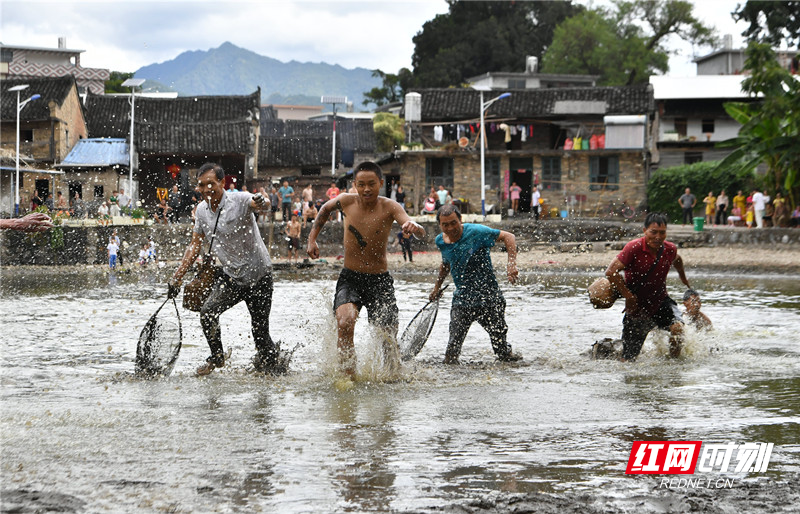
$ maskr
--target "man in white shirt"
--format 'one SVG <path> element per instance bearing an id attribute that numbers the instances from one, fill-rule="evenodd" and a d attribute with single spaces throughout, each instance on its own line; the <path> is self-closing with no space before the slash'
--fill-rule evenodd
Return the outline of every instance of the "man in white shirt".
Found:
<path id="1" fill-rule="evenodd" d="M 538 186 L 533 186 L 531 206 L 535 219 L 538 220 L 539 218 L 540 203 L 539 201 L 541 196 L 538 190 Z"/>
<path id="2" fill-rule="evenodd" d="M 756 221 L 758 228 L 763 228 L 764 224 L 763 219 L 767 203 L 770 201 L 770 197 L 761 193 L 763 192 L 755 191 L 752 198 Z"/>
<path id="3" fill-rule="evenodd" d="M 197 173 L 198 184 L 204 199 L 196 209 L 192 239 L 180 264 L 169 283 L 168 297 L 173 298 L 177 296 L 182 280 L 199 255 L 205 238 L 213 240 L 211 252 L 222 264 L 222 269 L 217 273 L 211 292 L 200 310 L 200 321 L 211 352 L 205 363 L 196 370 L 197 375 L 207 375 L 215 369 L 226 365 L 221 337 L 220 315 L 244 300 L 250 313 L 253 339 L 257 350 L 253 363 L 256 369 L 263 372 L 278 373 L 282 371 L 278 344 L 271 339 L 269 332 L 269 320 L 273 290 L 272 264 L 265 244 L 258 229 L 254 215 L 255 211 L 266 212 L 271 204 L 263 195 L 226 191 L 224 187 L 225 174 L 222 167 L 211 162 L 200 167 Z"/>
<path id="4" fill-rule="evenodd" d="M 131 198 L 124 193 L 124 189 L 120 189 L 120 193 L 117 198 L 119 206 L 123 213 L 125 213 L 125 209 L 131 207 Z"/>
<path id="5" fill-rule="evenodd" d="M 445 189 L 443 185 L 440 185 L 438 191 L 436 191 L 439 201 L 439 205 L 443 205 L 447 204 L 447 198 L 449 194 L 448 190 Z"/>

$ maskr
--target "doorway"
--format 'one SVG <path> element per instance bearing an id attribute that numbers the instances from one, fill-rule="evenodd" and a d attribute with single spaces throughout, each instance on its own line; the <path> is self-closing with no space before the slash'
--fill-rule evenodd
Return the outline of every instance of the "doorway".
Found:
<path id="1" fill-rule="evenodd" d="M 35 179 L 35 188 L 39 195 L 42 200 L 45 200 L 50 192 L 50 181 L 47 179 Z"/>
<path id="2" fill-rule="evenodd" d="M 521 188 L 519 206 L 519 212 L 530 212 L 532 188 L 533 182 L 533 158 L 510 158 L 509 163 L 510 179 L 509 184 L 515 182 Z"/>
<path id="3" fill-rule="evenodd" d="M 76 182 L 70 182 L 68 186 L 69 193 L 68 202 L 71 202 L 77 192 L 79 198 L 83 198 L 82 189 L 82 183 Z"/>

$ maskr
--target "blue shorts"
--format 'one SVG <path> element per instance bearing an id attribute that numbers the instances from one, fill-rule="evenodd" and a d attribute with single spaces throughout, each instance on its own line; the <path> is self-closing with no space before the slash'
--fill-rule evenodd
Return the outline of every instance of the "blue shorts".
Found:
<path id="1" fill-rule="evenodd" d="M 111 268 L 115 268 L 116 266 L 117 259 L 117 255 L 110 255 L 109 258 L 109 267 Z"/>

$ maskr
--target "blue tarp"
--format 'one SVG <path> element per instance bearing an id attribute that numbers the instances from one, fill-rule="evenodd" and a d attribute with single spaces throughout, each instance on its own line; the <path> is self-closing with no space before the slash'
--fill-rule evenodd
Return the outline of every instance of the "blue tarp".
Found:
<path id="1" fill-rule="evenodd" d="M 118 138 L 91 138 L 79 140 L 78 142 L 63 161 L 55 167 L 103 167 L 120 165 L 128 167 L 129 161 L 129 147 L 126 139 Z"/>

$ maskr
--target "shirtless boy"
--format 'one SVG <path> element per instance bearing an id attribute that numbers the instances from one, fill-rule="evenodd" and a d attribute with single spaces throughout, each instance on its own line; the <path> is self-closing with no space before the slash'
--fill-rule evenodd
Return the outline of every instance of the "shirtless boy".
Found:
<path id="1" fill-rule="evenodd" d="M 300 238 L 302 226 L 297 215 L 293 215 L 290 222 L 288 223 L 287 228 L 288 246 L 287 259 L 291 260 L 293 255 L 295 261 L 298 261 L 298 250 L 300 246 Z"/>
<path id="2" fill-rule="evenodd" d="M 398 315 L 392 278 L 388 272 L 386 253 L 387 245 L 392 226 L 395 221 L 400 225 L 405 235 L 414 234 L 419 237 L 426 235 L 423 227 L 411 220 L 399 203 L 378 195 L 384 184 L 381 167 L 372 162 L 364 162 L 354 169 L 354 182 L 357 194 L 345 193 L 332 198 L 322 206 L 309 234 L 307 252 L 312 259 L 319 258 L 319 250 L 316 239 L 331 214 L 338 210 L 344 215 L 344 266 L 337 283 L 334 304 L 334 308 L 338 329 L 338 347 L 341 366 L 344 372 L 351 376 L 355 375 L 356 361 L 353 337 L 355 324 L 362 306 L 366 306 L 369 322 L 383 328 L 389 335 L 388 340 L 384 340 L 384 354 L 390 365 L 396 365 L 399 361 L 396 337 L 398 326 Z"/>

